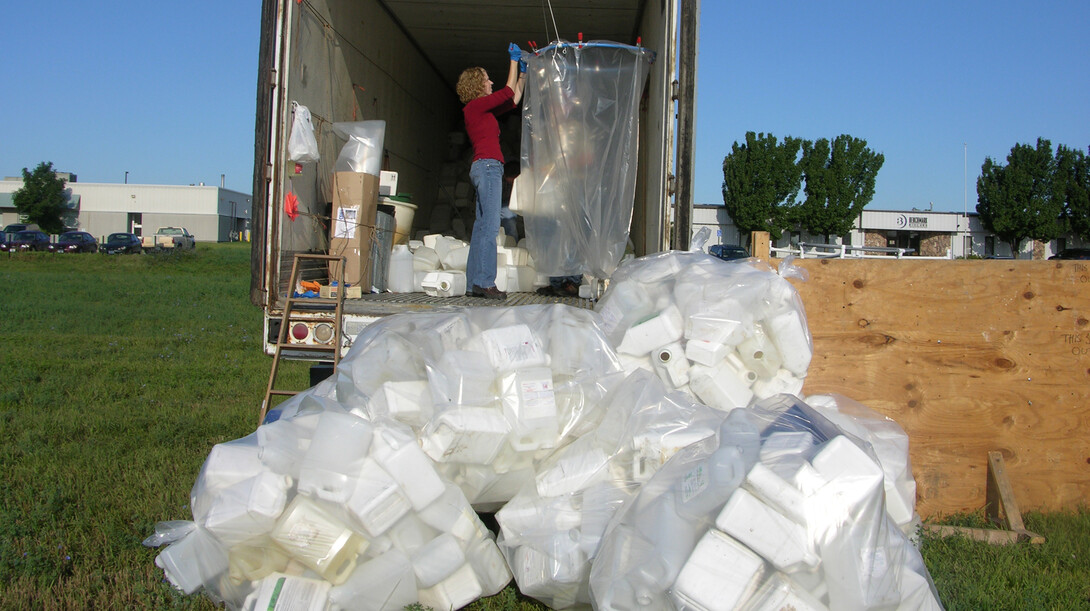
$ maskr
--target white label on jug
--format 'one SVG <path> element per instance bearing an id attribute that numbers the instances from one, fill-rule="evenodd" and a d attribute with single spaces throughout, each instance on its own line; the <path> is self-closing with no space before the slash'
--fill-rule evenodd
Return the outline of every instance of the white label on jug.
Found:
<path id="1" fill-rule="evenodd" d="M 312 609 L 321 608 L 321 604 L 326 601 L 328 586 L 319 582 L 307 579 L 292 579 L 285 576 L 277 579 L 268 600 L 267 606 L 262 605 L 262 609 L 269 611 L 286 611 L 300 609 Z"/>
<path id="2" fill-rule="evenodd" d="M 708 476 L 705 464 L 699 465 L 684 476 L 682 482 L 682 501 L 686 503 L 706 489 L 708 485 Z"/>
<path id="3" fill-rule="evenodd" d="M 524 417 L 528 420 L 534 420 L 542 418 L 556 418 L 556 408 L 554 394 L 551 380 L 531 380 L 520 382 L 520 390 L 523 402 Z"/>

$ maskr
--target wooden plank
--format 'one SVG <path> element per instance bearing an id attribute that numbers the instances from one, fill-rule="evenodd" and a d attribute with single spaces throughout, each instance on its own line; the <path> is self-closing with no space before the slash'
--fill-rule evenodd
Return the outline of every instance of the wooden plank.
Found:
<path id="1" fill-rule="evenodd" d="M 986 491 L 986 513 L 990 519 L 1005 526 L 1008 530 L 1019 531 L 1026 531 L 1012 486 L 1006 474 L 1004 461 L 1001 452 L 988 452 L 988 477 Z"/>
<path id="2" fill-rule="evenodd" d="M 978 541 L 995 545 L 1004 545 L 1017 543 L 1019 539 L 1019 534 L 1013 531 L 951 526 L 943 525 L 921 524 L 922 530 L 932 535 L 945 538 L 955 536 L 963 536 Z"/>
<path id="3" fill-rule="evenodd" d="M 863 403 L 898 422 L 908 433 L 921 516 L 975 511 L 986 503 L 987 452 L 999 450 L 1023 509 L 1044 510 L 1072 509 L 1090 497 L 1090 336 L 1090 265 L 1075 261 L 960 261 L 834 260 L 796 260 L 809 274 L 809 281 L 793 281 L 803 301 L 814 344 L 814 357 L 804 389 L 805 394 L 839 393 Z"/>

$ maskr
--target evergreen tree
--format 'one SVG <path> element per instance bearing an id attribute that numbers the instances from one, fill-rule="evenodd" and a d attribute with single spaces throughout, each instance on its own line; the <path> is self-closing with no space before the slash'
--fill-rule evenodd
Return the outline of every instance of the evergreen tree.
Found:
<path id="1" fill-rule="evenodd" d="M 1038 138 L 1036 147 L 1026 144 L 1017 144 L 1013 146 L 1004 166 L 987 157 L 977 182 L 978 198 L 977 210 L 984 226 L 1010 245 L 1013 253 L 1018 253 L 1022 242 L 1029 238 L 1049 242 L 1065 233 L 1064 202 L 1067 193 L 1066 178 L 1059 171 L 1049 140 Z"/>
<path id="2" fill-rule="evenodd" d="M 1058 180 L 1064 183 L 1064 216 L 1071 230 L 1083 240 L 1090 240 L 1090 158 L 1080 150 L 1068 148 L 1060 144 L 1056 153 L 1056 166 Z"/>
<path id="3" fill-rule="evenodd" d="M 869 149 L 866 141 L 845 134 L 837 137 L 831 142 L 824 138 L 814 142 L 804 142 L 801 164 L 805 183 L 805 199 L 795 211 L 793 219 L 811 235 L 824 235 L 828 243 L 830 236 L 842 236 L 849 232 L 863 209 L 873 198 L 877 174 L 884 162 L 884 156 Z"/>
<path id="4" fill-rule="evenodd" d="M 781 144 L 773 134 L 755 133 L 751 131 L 746 133 L 745 144 L 734 143 L 730 154 L 725 157 L 723 163 L 724 180 L 722 190 L 726 211 L 742 235 L 748 235 L 753 231 L 767 231 L 777 240 L 789 223 L 789 211 L 793 207 L 801 185 L 801 167 L 796 163 L 802 140 L 786 136 Z"/>

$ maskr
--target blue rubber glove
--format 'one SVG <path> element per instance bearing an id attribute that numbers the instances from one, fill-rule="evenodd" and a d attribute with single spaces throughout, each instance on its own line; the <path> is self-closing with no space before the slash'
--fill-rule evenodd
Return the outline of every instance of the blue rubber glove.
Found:
<path id="1" fill-rule="evenodd" d="M 518 62 L 519 72 L 521 73 L 525 73 L 527 69 L 527 64 L 524 60 L 519 60 Z"/>
<path id="2" fill-rule="evenodd" d="M 511 61 L 521 61 L 522 51 L 518 45 L 514 43 L 510 43 L 508 50 Z"/>

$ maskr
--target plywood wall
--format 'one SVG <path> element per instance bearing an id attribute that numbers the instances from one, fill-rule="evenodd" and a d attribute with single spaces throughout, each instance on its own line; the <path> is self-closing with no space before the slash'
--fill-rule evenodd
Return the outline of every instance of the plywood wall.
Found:
<path id="1" fill-rule="evenodd" d="M 1090 501 L 1090 265 L 1082 262 L 973 260 L 969 261 L 796 260 L 809 274 L 808 282 L 793 281 L 803 300 L 816 351 L 804 390 L 805 394 L 842 393 L 896 420 L 909 433 L 912 464 L 918 488 L 918 511 L 924 516 L 976 510 L 984 505 L 987 451 L 1002 451 L 1021 510 L 1067 510 Z"/>

